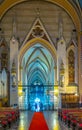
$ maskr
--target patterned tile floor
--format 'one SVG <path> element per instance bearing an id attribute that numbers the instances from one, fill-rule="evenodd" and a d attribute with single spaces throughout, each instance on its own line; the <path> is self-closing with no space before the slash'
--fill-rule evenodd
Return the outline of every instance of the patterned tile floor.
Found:
<path id="1" fill-rule="evenodd" d="M 9 129 L 8 127 L 6 130 L 28 130 L 29 128 L 30 123 L 32 119 L 33 113 L 32 111 L 21 111 L 20 114 L 20 119 L 15 123 L 11 125 L 13 126 Z M 55 111 L 45 111 L 43 112 L 47 123 L 49 128 L 49 130 L 70 130 L 72 129 L 68 129 L 65 125 L 61 124 L 63 123 L 58 121 L 57 112 Z M 0 130 L 4 130 L 2 129 L 0 129 Z"/>

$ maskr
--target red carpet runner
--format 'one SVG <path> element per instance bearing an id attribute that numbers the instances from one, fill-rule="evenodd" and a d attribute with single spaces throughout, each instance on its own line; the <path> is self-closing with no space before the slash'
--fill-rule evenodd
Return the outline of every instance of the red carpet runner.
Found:
<path id="1" fill-rule="evenodd" d="M 42 112 L 35 112 L 32 119 L 29 129 L 30 130 L 49 130 L 49 129 L 45 120 L 44 116 Z"/>

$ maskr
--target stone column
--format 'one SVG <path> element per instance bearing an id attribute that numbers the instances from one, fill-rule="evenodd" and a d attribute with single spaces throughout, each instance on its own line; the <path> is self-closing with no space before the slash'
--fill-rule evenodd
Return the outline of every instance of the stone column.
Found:
<path id="1" fill-rule="evenodd" d="M 18 105 L 18 41 L 14 38 L 16 37 L 12 37 L 12 39 L 10 41 L 10 106 Z M 13 62 L 14 62 L 16 69 L 16 76 L 15 77 L 16 81 L 16 85 L 14 87 L 12 84 L 12 77 L 13 79 L 12 74 L 12 68 Z"/>

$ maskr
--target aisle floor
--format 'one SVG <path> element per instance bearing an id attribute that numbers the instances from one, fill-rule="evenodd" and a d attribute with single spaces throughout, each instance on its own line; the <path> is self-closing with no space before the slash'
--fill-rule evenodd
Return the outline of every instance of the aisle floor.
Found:
<path id="1" fill-rule="evenodd" d="M 35 112 L 29 111 L 21 111 L 20 114 L 20 119 L 14 124 L 13 125 L 10 129 L 8 128 L 7 130 L 28 130 L 29 128 L 30 123 L 32 119 L 33 113 Z M 45 111 L 43 112 L 48 126 L 49 130 L 69 130 L 64 126 L 62 124 L 62 123 L 58 121 L 57 112 L 55 111 Z"/>

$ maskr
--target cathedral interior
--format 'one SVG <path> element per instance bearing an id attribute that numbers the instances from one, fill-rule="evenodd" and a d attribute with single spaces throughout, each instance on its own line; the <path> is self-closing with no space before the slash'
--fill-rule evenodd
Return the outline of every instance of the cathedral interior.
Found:
<path id="1" fill-rule="evenodd" d="M 10 108 L 16 109 L 17 115 L 20 110 L 20 120 L 22 120 L 22 116 L 26 120 L 25 114 L 26 112 L 29 118 L 27 121 L 29 125 L 30 116 L 35 112 L 43 111 L 46 119 L 49 124 L 49 130 L 60 130 L 64 129 L 67 130 L 68 127 L 64 128 L 60 120 L 58 124 L 57 113 L 60 119 L 61 112 L 65 114 L 63 111 L 67 109 L 72 112 L 72 111 L 78 108 L 81 112 L 82 102 L 82 0 L 12 0 L 14 1 L 8 0 L 0 0 L 0 112 L 7 109 L 11 111 Z M 78 128 L 78 125 L 71 125 L 71 130 L 81 130 L 82 126 Z M 18 125 L 15 130 L 25 130 L 28 128 Z M 54 123 L 51 127 L 51 122 L 54 118 L 57 122 L 57 127 L 54 127 Z M 51 121 L 47 119 L 49 115 L 54 115 L 54 117 L 51 117 Z M 1 123 L 1 129 L 3 130 L 3 127 Z M 66 119 L 63 119 L 64 124 Z M 0 116 L 0 123 L 2 119 Z M 10 128 L 7 130 L 12 130 Z"/>

